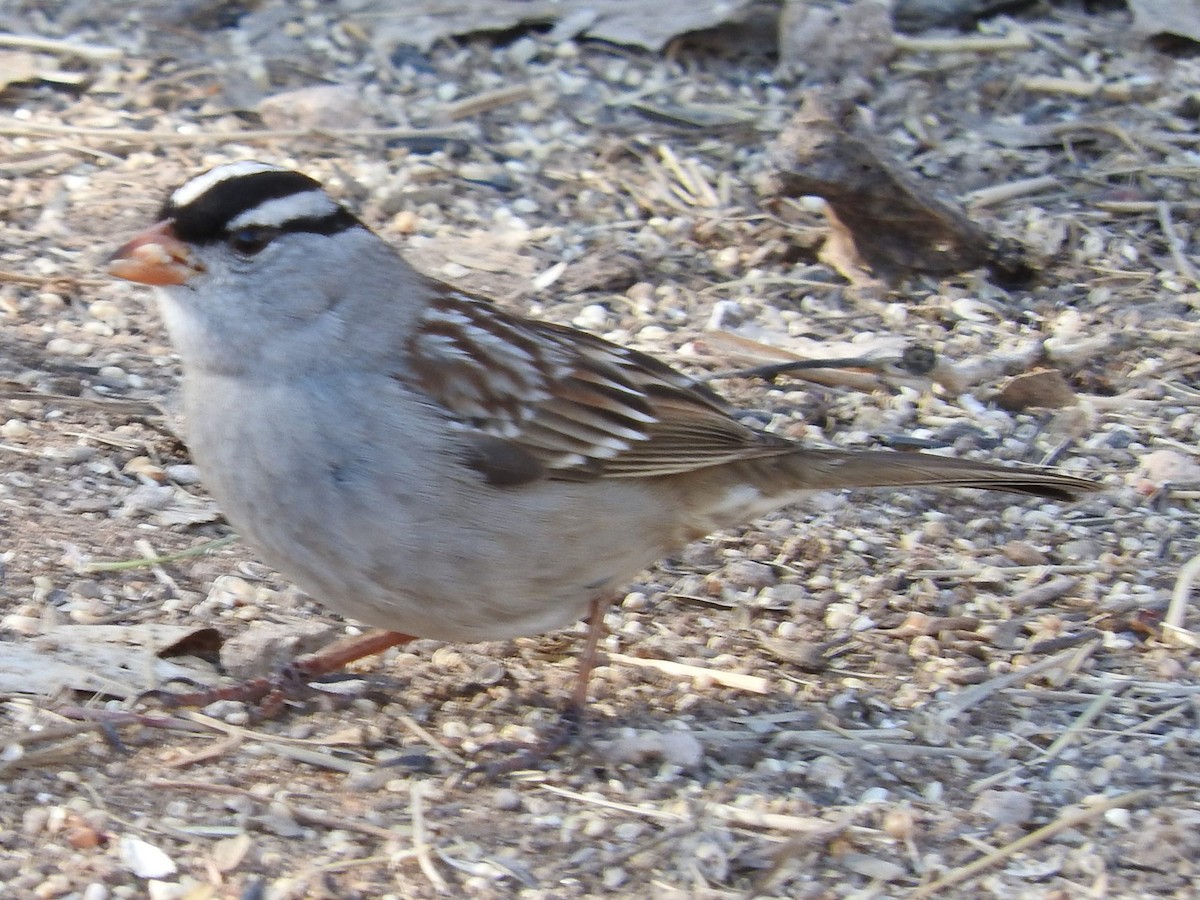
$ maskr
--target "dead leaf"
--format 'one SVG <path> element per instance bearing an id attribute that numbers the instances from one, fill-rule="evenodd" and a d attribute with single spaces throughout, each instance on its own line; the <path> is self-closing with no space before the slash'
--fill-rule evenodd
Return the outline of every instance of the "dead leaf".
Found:
<path id="1" fill-rule="evenodd" d="M 6 643 L 0 658 L 0 694 L 28 694 L 51 696 L 67 691 L 83 691 L 125 699 L 137 696 L 173 679 L 186 679 L 202 682 L 214 678 L 213 670 L 196 665 L 187 665 L 162 658 L 163 650 L 192 642 L 207 646 L 219 644 L 220 638 L 214 629 L 150 624 L 124 626 L 96 626 L 74 625 L 52 628 L 30 639 Z"/>
<path id="2" fill-rule="evenodd" d="M 819 260 L 830 267 L 856 288 L 872 291 L 883 287 L 882 282 L 871 275 L 871 263 L 859 251 L 853 232 L 838 216 L 832 205 L 825 203 L 825 214 L 828 228 L 825 241 L 818 251 L 817 256 Z"/>
<path id="3" fill-rule="evenodd" d="M 858 255 L 878 277 L 893 281 L 914 272 L 942 275 L 986 267 L 1002 282 L 1026 282 L 1032 272 L 1024 249 L 1015 242 L 996 237 L 969 219 L 962 211 L 934 197 L 862 139 L 849 133 L 834 120 L 817 94 L 810 91 L 800 109 L 770 148 L 777 172 L 770 188 L 787 197 L 814 195 L 824 198 L 851 236 Z"/>
<path id="4" fill-rule="evenodd" d="M 23 51 L 0 51 L 0 91 L 12 84 L 17 84 L 37 80 L 39 71 L 41 67 L 41 61 L 37 55 Z"/>
<path id="5" fill-rule="evenodd" d="M 1077 401 L 1076 394 L 1058 369 L 1041 369 L 1012 377 L 997 393 L 993 399 L 1003 409 L 1014 412 L 1021 411 L 1032 408 L 1060 408 L 1074 405 Z"/>
<path id="6" fill-rule="evenodd" d="M 0 92 L 12 84 L 40 81 L 69 86 L 79 86 L 89 79 L 85 73 L 69 71 L 58 68 L 51 57 L 20 50 L 2 50 L 0 54 Z"/>
<path id="7" fill-rule="evenodd" d="M 636 282 L 642 270 L 642 262 L 634 256 L 612 249 L 598 248 L 592 252 L 579 258 L 568 266 L 558 282 L 559 289 L 569 295 L 590 291 L 623 291 Z"/>
<path id="8" fill-rule="evenodd" d="M 464 3 L 459 0 L 416 0 L 399 5 L 389 0 L 375 0 L 360 7 L 355 17 L 368 25 L 376 45 L 386 50 L 400 45 L 413 46 L 424 52 L 442 40 L 474 34 L 505 31 L 525 27 L 552 25 L 551 39 L 562 40 L 584 37 L 659 51 L 678 36 L 744 20 L 754 5 L 754 0 L 728 0 L 718 3 L 697 3 L 692 0 L 664 0 L 650 5 L 618 0 L 498 0 L 487 3 Z"/>
<path id="9" fill-rule="evenodd" d="M 1149 38 L 1173 37 L 1200 43 L 1200 0 L 1129 0 L 1129 6 L 1133 14 L 1133 30 Z"/>

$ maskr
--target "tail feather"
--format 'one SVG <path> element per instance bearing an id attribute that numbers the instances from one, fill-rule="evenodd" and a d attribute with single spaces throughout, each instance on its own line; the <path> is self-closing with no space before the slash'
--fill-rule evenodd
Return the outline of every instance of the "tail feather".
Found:
<path id="1" fill-rule="evenodd" d="M 872 487 L 939 487 L 974 488 L 1015 493 L 1068 501 L 1102 489 L 1099 483 L 1052 470 L 1020 465 L 1003 465 L 915 452 L 874 450 L 860 451 L 819 450 L 807 448 L 785 458 L 799 488 L 805 490 Z"/>

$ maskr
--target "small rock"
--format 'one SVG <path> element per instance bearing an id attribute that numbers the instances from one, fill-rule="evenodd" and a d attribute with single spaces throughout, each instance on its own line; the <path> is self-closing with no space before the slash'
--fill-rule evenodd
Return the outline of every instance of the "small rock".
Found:
<path id="1" fill-rule="evenodd" d="M 273 803 L 270 812 L 256 818 L 256 822 L 266 831 L 284 838 L 297 838 L 303 836 L 304 830 L 283 804 Z"/>
<path id="2" fill-rule="evenodd" d="M 1002 550 L 1005 557 L 1017 566 L 1035 566 L 1046 565 L 1049 561 L 1045 554 L 1026 541 L 1014 540 L 1005 545 Z"/>
<path id="3" fill-rule="evenodd" d="M 1034 811 L 1033 799 L 1023 791 L 997 789 L 984 791 L 976 799 L 971 808 L 973 812 L 984 816 L 1001 825 L 1024 825 L 1032 819 Z"/>
<path id="4" fill-rule="evenodd" d="M 9 441 L 22 442 L 28 440 L 32 433 L 32 431 L 26 422 L 20 419 L 8 419 L 0 428 L 0 436 Z"/>
<path id="5" fill-rule="evenodd" d="M 760 589 L 774 585 L 778 579 L 773 568 L 766 564 L 747 559 L 739 559 L 731 562 L 724 567 L 723 573 L 724 577 L 731 587 L 740 588 Z"/>
<path id="6" fill-rule="evenodd" d="M 162 850 L 147 842 L 129 835 L 121 836 L 119 844 L 119 856 L 124 866 L 139 878 L 158 879 L 175 873 L 177 868 L 172 859 Z"/>
<path id="7" fill-rule="evenodd" d="M 1009 381 L 993 398 L 997 405 L 1006 410 L 1015 412 L 1031 408 L 1060 408 L 1073 405 L 1077 402 L 1076 394 L 1066 380 L 1062 373 L 1055 369 L 1042 369 L 1016 376 Z"/>
<path id="8" fill-rule="evenodd" d="M 89 356 L 93 351 L 94 345 L 87 342 L 78 342 L 62 337 L 56 337 L 49 341 L 46 348 L 49 355 L 84 357 Z"/>
<path id="9" fill-rule="evenodd" d="M 127 494 L 116 514 L 116 518 L 132 518 L 141 516 L 147 513 L 161 510 L 167 507 L 174 497 L 174 487 L 150 483 L 139 485 Z"/>
<path id="10" fill-rule="evenodd" d="M 493 799 L 493 804 L 497 810 L 509 812 L 518 811 L 523 807 L 523 802 L 519 793 L 511 788 L 503 788 L 497 791 Z"/>
<path id="11" fill-rule="evenodd" d="M 268 128 L 277 129 L 333 128 L 352 128 L 360 125 L 369 117 L 358 88 L 348 85 L 319 85 L 284 92 L 265 98 L 259 103 L 257 111 Z"/>
<path id="12" fill-rule="evenodd" d="M 44 830 L 49 819 L 49 810 L 43 807 L 30 807 L 23 812 L 21 829 L 23 834 L 30 836 L 35 836 Z"/>
<path id="13" fill-rule="evenodd" d="M 146 883 L 146 895 L 149 900 L 182 900 L 188 895 L 189 891 L 187 887 L 178 883 L 152 879 Z"/>
<path id="14" fill-rule="evenodd" d="M 660 733 L 654 732 L 642 732 L 625 736 L 609 744 L 605 753 L 605 759 L 616 764 L 631 763 L 637 765 L 656 758 L 682 768 L 693 768 L 702 762 L 704 755 L 703 747 L 695 737 L 685 732 Z"/>
<path id="15" fill-rule="evenodd" d="M 1177 482 L 1191 482 L 1200 481 L 1200 463 L 1174 450 L 1160 449 L 1146 454 L 1139 459 L 1140 466 L 1146 477 L 1157 486 L 1164 483 Z"/>
<path id="16" fill-rule="evenodd" d="M 686 732 L 675 731 L 662 735 L 660 752 L 664 761 L 681 768 L 690 769 L 697 767 L 704 759 L 704 748 L 700 741 L 692 735 Z"/>
<path id="17" fill-rule="evenodd" d="M 302 654 L 318 649 L 332 641 L 338 630 L 327 622 L 297 621 L 285 624 L 258 622 L 237 632 L 221 646 L 221 664 L 229 674 L 238 679 L 252 678 L 276 672 Z"/>
<path id="18" fill-rule="evenodd" d="M 609 327 L 610 317 L 610 312 L 605 306 L 598 304 L 589 304 L 580 310 L 579 314 L 574 318 L 573 323 L 576 327 L 591 331 L 602 331 Z"/>
<path id="19" fill-rule="evenodd" d="M 201 479 L 198 467 L 192 464 L 175 464 L 166 466 L 164 470 L 168 478 L 173 482 L 180 485 L 194 485 L 199 483 Z"/>
<path id="20" fill-rule="evenodd" d="M 828 755 L 823 755 L 813 760 L 805 773 L 805 780 L 810 784 L 817 785 L 834 790 L 838 790 L 845 786 L 849 765 L 843 761 Z"/>
<path id="21" fill-rule="evenodd" d="M 859 875 L 884 882 L 897 881 L 907 877 L 909 873 L 904 867 L 894 862 L 877 857 L 855 852 L 850 852 L 841 855 L 837 860 L 844 868 Z"/>

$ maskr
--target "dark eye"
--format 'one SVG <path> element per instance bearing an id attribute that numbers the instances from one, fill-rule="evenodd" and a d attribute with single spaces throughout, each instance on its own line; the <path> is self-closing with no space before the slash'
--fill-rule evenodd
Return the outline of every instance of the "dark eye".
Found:
<path id="1" fill-rule="evenodd" d="M 228 238 L 228 244 L 238 254 L 244 256 L 252 256 L 262 251 L 276 236 L 276 231 L 270 228 L 258 227 L 245 227 L 231 233 Z"/>

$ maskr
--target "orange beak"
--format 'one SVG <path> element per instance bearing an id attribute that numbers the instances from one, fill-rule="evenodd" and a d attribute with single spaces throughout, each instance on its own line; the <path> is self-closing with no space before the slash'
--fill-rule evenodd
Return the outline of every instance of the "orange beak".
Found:
<path id="1" fill-rule="evenodd" d="M 110 274 L 125 279 L 155 286 L 180 285 L 205 268 L 193 256 L 188 246 L 174 235 L 172 220 L 166 219 L 139 233 L 117 250 L 110 259 L 108 270 Z"/>

